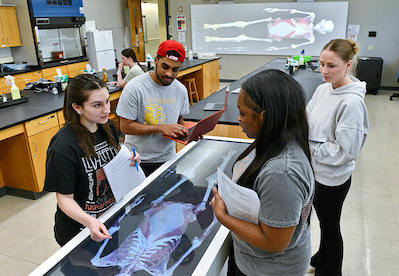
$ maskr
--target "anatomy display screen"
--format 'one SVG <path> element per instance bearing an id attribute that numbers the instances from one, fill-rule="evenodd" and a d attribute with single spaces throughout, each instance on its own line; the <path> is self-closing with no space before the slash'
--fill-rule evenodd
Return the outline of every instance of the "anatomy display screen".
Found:
<path id="1" fill-rule="evenodd" d="M 221 168 L 226 174 L 231 176 L 233 163 L 249 144 L 245 143 L 203 139 L 168 168 L 145 188 L 134 198 L 105 223 L 113 239 L 98 243 L 93 241 L 88 237 L 61 261 L 46 274 L 49 275 L 191 275 L 220 226 L 213 214 L 212 207 L 208 204 L 212 197 L 211 188 L 216 180 L 216 171 L 217 167 Z"/>
<path id="2" fill-rule="evenodd" d="M 191 5 L 192 48 L 194 52 L 201 53 L 234 54 L 280 55 L 298 55 L 303 48 L 306 55 L 314 55 L 318 56 L 323 46 L 332 39 L 345 38 L 348 12 L 348 2 L 335 2 L 281 3 L 270 3 L 232 4 L 217 4 Z"/>

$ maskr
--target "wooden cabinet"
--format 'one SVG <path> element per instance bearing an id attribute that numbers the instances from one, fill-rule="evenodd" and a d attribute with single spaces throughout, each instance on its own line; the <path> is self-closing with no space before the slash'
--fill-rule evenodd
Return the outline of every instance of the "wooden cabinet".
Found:
<path id="1" fill-rule="evenodd" d="M 76 63 L 65 65 L 67 66 L 67 70 L 68 74 L 67 74 L 69 78 L 72 78 L 78 75 L 83 73 L 83 70 L 85 70 L 88 63 L 89 62 L 78 62 L 80 63 Z"/>
<path id="2" fill-rule="evenodd" d="M 13 75 L 16 86 L 21 90 L 25 88 L 26 84 L 32 82 L 36 81 L 41 78 L 42 78 L 42 73 L 39 69 L 39 71 L 36 71 L 25 73 Z M 6 80 L 3 76 L 0 79 L 0 95 L 6 93 L 10 93 L 10 86 L 6 86 Z"/>
<path id="3" fill-rule="evenodd" d="M 29 146 L 34 170 L 36 177 L 37 186 L 36 187 L 36 192 L 40 192 L 43 190 L 45 177 L 45 169 L 46 155 L 48 147 L 52 137 L 56 134 L 59 129 L 57 124 L 57 126 L 50 128 L 32 136 L 28 137 Z"/>
<path id="4" fill-rule="evenodd" d="M 41 78 L 42 78 L 42 73 L 39 69 L 39 71 L 36 71 L 25 73 L 14 75 L 15 81 L 16 86 L 21 90 L 25 88 L 26 84 L 36 81 Z"/>
<path id="5" fill-rule="evenodd" d="M 203 74 L 203 96 L 204 98 L 219 90 L 219 61 L 217 60 L 213 60 L 215 61 L 208 62 L 204 64 L 203 65 L 203 70 L 202 68 Z"/>
<path id="6" fill-rule="evenodd" d="M 56 134 L 59 129 L 58 124 L 58 119 L 56 113 L 53 113 L 25 123 L 25 127 L 28 138 L 30 153 L 34 171 L 36 178 L 36 186 L 35 192 L 42 192 L 44 185 L 45 173 L 45 169 L 46 155 L 47 149 L 52 137 Z"/>
<path id="7" fill-rule="evenodd" d="M 6 81 L 4 77 L 0 77 L 0 95 L 2 94 L 9 93 L 10 91 L 10 90 L 9 86 L 6 85 Z"/>
<path id="8" fill-rule="evenodd" d="M 65 124 L 65 119 L 63 114 L 63 110 L 57 112 L 58 122 L 59 128 L 62 128 Z"/>
<path id="9" fill-rule="evenodd" d="M 61 66 L 59 66 L 50 68 L 42 69 L 42 75 L 44 79 L 46 79 L 54 81 L 54 76 L 58 75 L 57 74 L 56 69 L 60 69 L 62 73 L 62 75 L 68 75 L 68 73 L 67 66 L 65 65 Z"/>
<path id="10" fill-rule="evenodd" d="M 15 6 L 0 6 L 0 48 L 20 46 L 22 45 L 21 42 L 17 19 L 16 14 L 16 10 Z"/>

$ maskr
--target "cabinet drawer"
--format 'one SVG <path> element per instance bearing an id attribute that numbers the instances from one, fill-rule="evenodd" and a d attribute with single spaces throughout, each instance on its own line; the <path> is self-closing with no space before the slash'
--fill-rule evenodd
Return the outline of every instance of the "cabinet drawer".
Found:
<path id="1" fill-rule="evenodd" d="M 53 127 L 58 127 L 58 119 L 56 113 L 52 113 L 30 121 L 25 123 L 26 132 L 28 136 L 31 136 L 43 131 L 49 129 Z"/>

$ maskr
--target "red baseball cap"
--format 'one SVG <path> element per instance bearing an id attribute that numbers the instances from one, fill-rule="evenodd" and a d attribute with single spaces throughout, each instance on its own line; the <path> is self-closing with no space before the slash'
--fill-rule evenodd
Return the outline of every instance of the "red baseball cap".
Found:
<path id="1" fill-rule="evenodd" d="M 158 49 L 157 51 L 157 55 L 160 56 L 166 57 L 172 60 L 177 61 L 184 62 L 185 56 L 185 52 L 184 48 L 182 44 L 176 41 L 172 40 L 166 40 L 160 44 Z M 174 53 L 170 51 L 175 51 L 175 53 Z M 176 56 L 176 54 L 177 53 L 179 56 Z"/>

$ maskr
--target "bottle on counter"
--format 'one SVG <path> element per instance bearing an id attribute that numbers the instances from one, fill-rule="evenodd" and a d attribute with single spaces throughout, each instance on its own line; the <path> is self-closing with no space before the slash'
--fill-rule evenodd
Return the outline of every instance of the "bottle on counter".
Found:
<path id="1" fill-rule="evenodd" d="M 152 63 L 151 65 L 152 61 L 152 58 L 150 54 L 148 52 L 146 55 L 147 69 L 149 72 L 152 68 Z"/>
<path id="2" fill-rule="evenodd" d="M 304 52 L 305 52 L 303 48 L 302 51 L 300 53 L 299 62 L 299 66 L 304 65 Z"/>
<path id="3" fill-rule="evenodd" d="M 105 83 L 108 82 L 108 76 L 107 78 L 106 68 L 103 67 L 102 70 L 102 79 Z"/>
<path id="4" fill-rule="evenodd" d="M 7 76 L 5 76 L 7 84 L 8 85 L 12 84 L 11 85 L 11 94 L 12 100 L 16 100 L 21 99 L 21 96 L 19 88 L 16 86 L 15 81 L 13 76 L 9 75 Z"/>
<path id="5" fill-rule="evenodd" d="M 191 60 L 193 60 L 193 53 L 191 49 L 189 49 L 188 55 L 188 59 Z"/>

